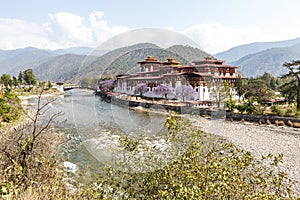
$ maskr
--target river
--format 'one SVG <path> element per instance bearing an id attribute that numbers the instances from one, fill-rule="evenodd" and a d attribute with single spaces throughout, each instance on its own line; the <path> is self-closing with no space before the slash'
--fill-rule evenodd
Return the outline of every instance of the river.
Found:
<path id="1" fill-rule="evenodd" d="M 157 138 L 164 130 L 163 126 L 166 116 L 162 114 L 150 112 L 132 110 L 107 103 L 101 100 L 99 96 L 95 96 L 92 91 L 79 89 L 75 89 L 66 92 L 65 95 L 57 99 L 51 106 L 51 112 L 63 112 L 63 114 L 59 120 L 62 123 L 59 123 L 60 128 L 66 133 L 67 142 L 62 147 L 62 153 L 66 161 L 76 164 L 81 169 L 89 168 L 92 172 L 96 173 L 100 170 L 104 163 L 110 160 L 114 151 L 119 145 L 119 139 L 121 135 L 126 135 L 130 137 L 135 137 L 144 135 L 148 138 Z"/>

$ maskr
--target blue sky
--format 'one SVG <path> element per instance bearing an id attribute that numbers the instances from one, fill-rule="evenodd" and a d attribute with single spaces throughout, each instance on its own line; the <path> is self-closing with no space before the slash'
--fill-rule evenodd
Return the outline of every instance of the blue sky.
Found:
<path id="1" fill-rule="evenodd" d="M 292 39 L 300 36 L 300 1 L 296 0 L 184 0 L 103 0 L 28 0 L 24 1 L 16 0 L 0 0 L 0 49 L 12 49 L 33 46 L 40 48 L 48 48 L 52 49 L 76 46 L 90 46 L 95 47 L 111 37 L 126 31 L 141 28 L 166 28 L 183 34 L 195 41 L 205 50 L 211 53 L 220 52 L 237 45 L 259 41 L 271 41 Z"/>

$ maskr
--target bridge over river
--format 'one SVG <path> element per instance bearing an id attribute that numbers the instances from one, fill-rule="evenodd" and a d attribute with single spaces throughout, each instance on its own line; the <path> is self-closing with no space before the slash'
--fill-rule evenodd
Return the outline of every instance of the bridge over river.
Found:
<path id="1" fill-rule="evenodd" d="M 96 91 L 96 89 L 91 87 L 83 87 L 79 85 L 75 84 L 71 84 L 57 83 L 57 89 L 61 91 L 62 92 L 75 89 L 87 89 Z"/>

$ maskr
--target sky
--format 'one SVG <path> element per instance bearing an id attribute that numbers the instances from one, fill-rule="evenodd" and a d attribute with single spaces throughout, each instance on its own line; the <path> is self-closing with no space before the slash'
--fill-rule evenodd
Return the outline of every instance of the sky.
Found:
<path id="1" fill-rule="evenodd" d="M 203 50 L 213 54 L 224 51 L 235 46 L 255 42 L 262 42 L 286 40 L 300 37 L 300 0 L 294 0 L 179 0 L 64 0 L 0 0 L 0 49 L 5 50 L 23 48 L 29 46 L 47 49 L 56 49 L 81 46 L 97 47 L 110 38 L 127 31 L 144 28 L 158 28 L 171 30 L 187 36 L 198 44 Z"/>

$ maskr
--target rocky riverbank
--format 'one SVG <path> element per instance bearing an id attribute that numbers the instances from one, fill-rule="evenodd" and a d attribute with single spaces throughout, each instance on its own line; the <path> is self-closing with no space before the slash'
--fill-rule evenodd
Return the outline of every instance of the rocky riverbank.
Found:
<path id="1" fill-rule="evenodd" d="M 242 149 L 250 152 L 259 159 L 263 155 L 267 155 L 270 153 L 274 155 L 283 154 L 283 162 L 280 166 L 280 169 L 287 173 L 290 178 L 295 181 L 295 188 L 292 188 L 300 195 L 300 133 L 299 129 L 288 127 L 278 127 L 274 125 L 259 125 L 251 123 L 230 122 L 225 120 L 219 119 L 212 120 L 196 116 L 190 116 L 195 125 L 199 127 L 204 131 L 208 133 L 220 136 L 232 142 L 237 145 Z"/>

